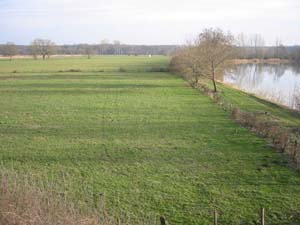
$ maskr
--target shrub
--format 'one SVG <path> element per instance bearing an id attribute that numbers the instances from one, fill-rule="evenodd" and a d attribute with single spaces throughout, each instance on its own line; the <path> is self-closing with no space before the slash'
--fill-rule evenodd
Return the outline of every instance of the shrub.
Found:
<path id="1" fill-rule="evenodd" d="M 236 107 L 234 107 L 231 112 L 232 117 L 236 120 L 239 120 L 240 112 L 241 111 L 240 108 Z"/>
<path id="2" fill-rule="evenodd" d="M 170 70 L 168 68 L 162 67 L 152 67 L 147 71 L 150 72 L 169 72 Z"/>
<path id="3" fill-rule="evenodd" d="M 71 70 L 67 70 L 67 72 L 83 72 L 79 69 L 69 69 Z"/>
<path id="4" fill-rule="evenodd" d="M 78 69 L 71 69 L 67 70 L 59 70 L 59 72 L 82 72 L 82 70 Z"/>

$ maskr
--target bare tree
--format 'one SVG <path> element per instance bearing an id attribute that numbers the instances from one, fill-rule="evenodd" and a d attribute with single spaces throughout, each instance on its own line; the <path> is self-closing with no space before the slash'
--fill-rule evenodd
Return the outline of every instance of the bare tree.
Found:
<path id="1" fill-rule="evenodd" d="M 121 55 L 121 42 L 117 40 L 116 39 L 113 43 L 114 47 L 114 54 L 119 55 Z"/>
<path id="2" fill-rule="evenodd" d="M 214 92 L 217 92 L 216 80 L 216 76 L 219 72 L 223 72 L 224 68 L 225 62 L 233 56 L 234 49 L 233 46 L 234 37 L 229 33 L 225 33 L 220 29 L 215 29 L 211 28 L 209 29 L 204 29 L 202 33 L 198 36 L 197 43 L 197 54 L 199 58 L 199 63 L 201 70 L 201 75 L 207 77 L 212 80 L 214 88 Z"/>
<path id="3" fill-rule="evenodd" d="M 179 72 L 185 76 L 188 80 L 192 80 L 196 83 L 200 82 L 199 81 L 200 71 L 200 66 L 201 64 L 199 60 L 199 55 L 197 54 L 197 50 L 195 45 L 191 43 L 187 43 L 187 45 L 182 48 L 177 50 L 174 57 L 172 59 L 170 63 L 170 66 L 171 70 Z"/>
<path id="4" fill-rule="evenodd" d="M 251 39 L 250 41 L 251 45 L 254 49 L 255 57 L 258 58 L 264 58 L 265 50 L 265 42 L 263 37 L 259 34 L 254 34 Z"/>
<path id="5" fill-rule="evenodd" d="M 9 43 L 5 43 L 7 44 L 3 46 L 3 55 L 9 57 L 10 61 L 12 60 L 13 56 L 15 56 L 16 55 L 18 51 L 17 48 L 15 44 L 11 42 L 7 42 Z"/>
<path id="6" fill-rule="evenodd" d="M 39 47 L 37 41 L 33 41 L 33 43 L 32 41 L 29 47 L 29 51 L 31 55 L 32 55 L 35 60 L 37 60 L 39 53 Z"/>
<path id="7" fill-rule="evenodd" d="M 281 59 L 289 58 L 288 57 L 288 53 L 286 47 L 282 44 L 284 43 L 280 42 L 278 47 L 277 48 L 278 53 L 277 57 Z"/>
<path id="8" fill-rule="evenodd" d="M 47 56 L 47 58 L 51 58 L 49 57 L 54 53 L 55 47 L 55 43 L 50 40 L 46 39 L 36 39 L 31 43 L 30 47 L 30 51 L 34 58 L 35 59 L 37 59 L 38 55 L 41 55 L 43 59 L 44 60 L 45 60 Z"/>
<path id="9" fill-rule="evenodd" d="M 46 55 L 48 59 L 53 55 L 54 55 L 55 51 L 55 43 L 50 40 L 44 40 L 45 52 Z"/>
<path id="10" fill-rule="evenodd" d="M 280 39 L 277 38 L 275 42 L 274 53 L 274 58 L 279 58 L 279 48 L 281 44 L 282 44 Z"/>
<path id="11" fill-rule="evenodd" d="M 247 45 L 247 38 L 245 34 L 243 33 L 239 33 L 241 34 L 238 34 L 236 38 L 236 42 L 235 44 L 238 49 L 237 54 L 237 58 L 245 59 L 247 55 L 248 46 Z"/>
<path id="12" fill-rule="evenodd" d="M 88 44 L 84 44 L 83 47 L 84 54 L 86 55 L 88 59 L 90 59 L 92 54 L 93 54 L 93 46 L 92 46 Z"/>
<path id="13" fill-rule="evenodd" d="M 172 59 L 170 65 L 170 69 L 183 75 L 196 83 L 198 83 L 200 77 L 205 77 L 211 80 L 214 88 L 214 92 L 217 92 L 216 78 L 218 74 L 224 73 L 224 69 L 229 59 L 233 57 L 235 48 L 233 44 L 234 44 L 234 37 L 229 33 L 225 33 L 219 29 L 211 29 L 206 29 L 197 37 L 195 41 L 189 43 L 183 48 L 178 51 Z"/>

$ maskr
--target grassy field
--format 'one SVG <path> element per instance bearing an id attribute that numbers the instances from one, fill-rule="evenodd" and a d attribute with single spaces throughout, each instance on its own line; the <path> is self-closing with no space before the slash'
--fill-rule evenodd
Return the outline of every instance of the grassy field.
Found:
<path id="1" fill-rule="evenodd" d="M 87 57 L 81 56 L 83 57 L 59 57 L 54 59 L 48 60 L 34 60 L 31 58 L 19 59 L 9 62 L 9 60 L 0 59 L 0 73 L 10 73 L 14 72 L 29 73 L 36 72 L 40 73 L 55 72 L 67 72 L 73 70 L 80 70 L 86 72 L 102 72 L 103 70 L 107 72 L 112 71 L 117 71 L 121 68 L 128 71 L 145 71 L 149 70 L 153 68 L 164 68 L 168 66 L 169 57 L 157 56 L 150 58 L 147 56 L 125 56 L 127 57 L 119 56 L 113 56 L 93 57 L 87 61 Z"/>
<path id="2" fill-rule="evenodd" d="M 256 224 L 259 220 L 259 210 L 262 206 L 266 208 L 267 224 L 299 224 L 300 202 L 300 174 L 287 167 L 284 157 L 268 147 L 264 140 L 236 124 L 227 113 L 223 111 L 209 99 L 190 87 L 184 80 L 168 73 L 148 72 L 151 68 L 166 67 L 169 59 L 161 56 L 151 57 L 111 57 L 90 58 L 74 58 L 42 60 L 20 59 L 14 61 L 0 60 L 0 153 L 1 167 L 16 171 L 21 174 L 29 174 L 42 182 L 55 182 L 63 193 L 71 197 L 78 206 L 83 206 L 86 201 L 92 203 L 88 207 L 95 207 L 100 201 L 104 202 L 110 214 L 130 219 L 135 224 L 147 217 L 159 218 L 160 215 L 165 215 L 170 224 L 208 224 L 212 222 L 212 210 L 218 209 L 220 213 L 220 224 Z M 66 72 L 76 68 L 82 72 Z M 124 68 L 124 72 L 119 72 L 120 67 Z"/>

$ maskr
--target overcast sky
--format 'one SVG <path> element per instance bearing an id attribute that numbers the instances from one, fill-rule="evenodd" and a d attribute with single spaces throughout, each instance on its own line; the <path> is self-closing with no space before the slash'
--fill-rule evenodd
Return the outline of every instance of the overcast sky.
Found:
<path id="1" fill-rule="evenodd" d="M 219 27 L 226 31 L 229 30 L 235 34 L 242 32 L 248 34 L 261 33 L 269 45 L 275 42 L 276 38 L 280 38 L 287 45 L 300 44 L 300 0 L 186 0 L 182 1 L 176 0 L 57 0 L 0 0 L 0 43 L 11 41 L 20 44 L 27 44 L 35 38 L 48 38 L 59 44 L 68 43 L 99 43 L 102 39 L 119 40 L 124 43 L 133 44 L 180 44 L 189 39 L 206 27 Z"/>

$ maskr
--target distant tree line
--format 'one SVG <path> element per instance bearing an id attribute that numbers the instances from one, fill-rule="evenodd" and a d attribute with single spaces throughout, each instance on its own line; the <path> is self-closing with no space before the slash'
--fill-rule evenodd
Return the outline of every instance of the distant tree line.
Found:
<path id="1" fill-rule="evenodd" d="M 235 38 L 235 45 L 237 49 L 236 53 L 235 58 L 242 59 L 269 59 L 273 58 L 280 59 L 286 59 L 300 63 L 300 46 L 285 46 L 280 39 L 276 39 L 274 45 L 270 46 L 266 46 L 264 38 L 260 34 L 256 34 L 248 36 L 242 33 Z"/>
<path id="2" fill-rule="evenodd" d="M 48 59 L 52 54 L 63 55 L 85 55 L 90 58 L 94 55 L 169 55 L 175 52 L 176 50 L 184 48 L 186 46 L 170 45 L 132 45 L 124 44 L 119 41 L 110 42 L 106 40 L 102 40 L 99 44 L 83 44 L 61 45 L 57 45 L 50 40 L 44 39 L 35 39 L 28 45 L 15 45 L 14 43 L 10 42 L 0 45 L 0 55 L 9 57 L 11 61 L 14 55 L 32 55 L 34 59 L 38 59 L 40 57 L 43 59 Z M 268 59 L 272 58 L 285 59 L 297 62 L 300 62 L 300 46 L 284 46 L 281 40 L 277 39 L 273 46 L 266 46 L 264 39 L 261 35 L 257 34 L 251 36 L 247 36 L 243 33 L 236 36 L 233 43 L 232 43 L 235 48 L 235 58 L 240 59 Z"/>
<path id="3" fill-rule="evenodd" d="M 133 45 L 123 44 L 119 41 L 115 41 L 112 43 L 107 42 L 109 41 L 104 40 L 99 44 L 84 44 L 62 45 L 57 45 L 50 40 L 44 39 L 35 39 L 28 45 L 16 45 L 10 42 L 6 44 L 0 44 L 0 55 L 6 56 L 12 58 L 16 55 L 32 55 L 34 59 L 38 59 L 40 57 L 45 60 L 45 59 L 50 58 L 52 54 L 63 55 L 86 55 L 89 59 L 94 55 L 168 55 L 172 53 L 179 46 L 173 45 Z"/>

